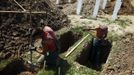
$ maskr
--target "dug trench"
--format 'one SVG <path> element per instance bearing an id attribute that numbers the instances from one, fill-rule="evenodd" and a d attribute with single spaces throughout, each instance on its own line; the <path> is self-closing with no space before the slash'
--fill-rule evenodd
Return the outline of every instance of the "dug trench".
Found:
<path id="1" fill-rule="evenodd" d="M 76 32 L 70 30 L 70 31 L 63 33 L 65 34 L 60 35 L 59 41 L 60 43 L 61 49 L 61 53 L 62 53 L 68 50 L 69 48 L 70 47 L 76 43 L 74 42 L 76 42 L 82 37 L 82 33 Z"/>
<path id="2" fill-rule="evenodd" d="M 83 49 L 80 54 L 81 55 L 77 55 L 76 62 L 77 62 L 82 65 L 95 70 L 100 71 L 102 68 L 102 64 L 105 64 L 107 60 L 111 50 L 112 45 L 111 44 L 108 40 L 102 40 L 101 45 L 99 47 L 99 53 L 98 58 L 99 56 L 98 60 L 99 58 L 98 62 L 98 65 L 95 64 L 97 60 L 96 59 L 96 55 L 97 55 L 94 48 L 93 47 L 93 39 L 92 37 L 91 41 L 84 44 Z"/>

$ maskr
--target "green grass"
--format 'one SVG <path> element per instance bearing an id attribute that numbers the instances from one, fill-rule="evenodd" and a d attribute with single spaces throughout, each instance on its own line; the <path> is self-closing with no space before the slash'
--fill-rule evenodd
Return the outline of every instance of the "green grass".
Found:
<path id="1" fill-rule="evenodd" d="M 100 71 L 97 71 L 93 69 L 89 68 L 85 66 L 80 66 L 82 67 L 77 68 L 76 61 L 77 56 L 80 55 L 81 52 L 85 43 L 90 41 L 92 37 L 91 35 L 87 37 L 74 51 L 66 58 L 65 56 L 67 52 L 65 52 L 61 54 L 60 55 L 61 59 L 62 57 L 61 68 L 61 75 L 99 75 Z M 55 75 L 56 72 L 57 74 L 57 69 L 55 68 L 51 68 L 53 69 L 42 69 L 36 74 L 39 75 Z M 81 33 L 83 38 L 85 36 L 89 33 L 88 32 L 84 32 L 83 29 L 83 27 L 77 27 L 75 28 L 70 28 L 70 30 L 77 33 Z M 107 38 L 114 42 L 115 41 L 119 40 L 118 39 L 118 35 L 112 34 L 114 33 L 109 33 Z M 0 69 L 4 68 L 6 65 L 10 63 L 13 59 L 6 59 L 8 60 L 4 60 L 0 62 Z M 117 46 L 114 46 L 112 50 L 115 50 L 111 52 L 117 52 L 118 48 L 117 50 Z M 69 50 L 77 44 L 82 38 L 79 40 L 71 47 L 70 48 Z M 28 55 L 27 57 L 29 57 Z"/>
<path id="2" fill-rule="evenodd" d="M 110 19 L 112 18 L 108 19 L 110 18 L 103 18 L 105 17 L 101 18 L 97 18 L 95 19 L 90 16 L 88 16 L 87 19 L 93 20 L 97 20 L 96 19 L 101 21 L 107 24 L 107 25 L 114 24 L 118 25 L 124 28 L 129 25 L 133 23 L 132 22 L 130 19 L 122 19 L 120 18 L 114 21 Z"/>
<path id="3" fill-rule="evenodd" d="M 60 55 L 60 56 L 63 60 L 61 67 L 62 68 L 61 71 L 61 75 L 99 75 L 100 72 L 89 68 L 85 66 L 83 66 L 79 68 L 76 67 L 76 64 L 73 64 L 77 61 L 75 61 L 78 55 L 80 55 L 81 52 L 83 48 L 83 46 L 85 43 L 86 42 L 91 40 L 92 36 L 91 35 L 85 39 L 71 54 L 66 58 L 65 56 L 67 52 L 65 52 L 61 54 Z M 51 70 L 43 71 L 45 70 L 40 70 L 37 75 L 54 75 L 55 74 L 55 70 Z M 78 33 L 82 33 L 83 35 L 83 37 L 87 35 L 87 32 L 84 32 L 82 27 L 78 27 L 70 29 L 72 31 Z M 69 50 L 77 44 L 81 39 L 79 40 L 71 47 L 70 48 Z"/>
<path id="4" fill-rule="evenodd" d="M 112 44 L 112 52 L 111 50 L 112 54 L 117 53 L 118 53 L 119 50 L 120 52 L 119 45 L 118 43 L 120 42 L 122 36 L 120 36 L 114 33 L 110 32 L 109 31 L 107 38 Z"/>
<path id="5" fill-rule="evenodd" d="M 116 34 L 115 33 L 109 32 L 107 36 L 107 40 L 108 38 L 110 42 L 111 40 L 111 42 L 119 40 L 119 36 Z"/>
<path id="6" fill-rule="evenodd" d="M 119 25 L 124 28 L 132 23 L 131 20 L 127 19 L 118 19 L 114 21 L 111 20 L 107 18 L 102 18 L 101 21 L 107 23 L 107 25 L 111 24 L 115 24 Z"/>
<path id="7" fill-rule="evenodd" d="M 82 51 L 83 47 L 86 42 L 91 40 L 92 36 L 91 35 L 85 39 L 74 51 L 75 52 L 72 52 L 66 59 L 65 56 L 67 52 L 65 52 L 61 54 L 60 55 L 61 59 L 62 58 L 61 68 L 61 72 L 62 74 L 60 75 L 99 75 L 100 71 L 97 71 L 92 69 L 85 66 L 81 66 L 80 68 L 77 68 L 75 62 L 77 61 L 75 61 L 78 55 L 80 55 L 81 51 Z M 43 69 L 38 72 L 37 75 L 54 75 L 56 72 L 57 71 L 56 68 L 51 68 L 53 69 L 45 70 Z M 83 27 L 77 27 L 76 28 L 72 28 L 68 29 L 70 30 L 77 33 L 81 33 L 83 37 L 87 35 L 88 33 L 89 32 L 84 32 L 83 29 Z M 113 42 L 118 41 L 119 41 L 119 36 L 115 34 L 114 35 L 111 31 L 111 33 L 109 33 L 107 38 L 111 41 Z M 0 70 L 3 68 L 13 60 L 14 59 L 9 58 L 11 59 L 4 60 L 0 62 Z M 118 50 L 118 45 L 115 44 L 112 49 L 113 54 L 114 53 L 117 53 L 119 49 Z M 70 48 L 70 49 L 76 45 L 81 39 L 79 40 L 71 47 Z M 66 29 L 62 31 L 60 32 L 62 32 L 66 30 Z M 27 57 L 29 57 L 28 54 Z"/>
<path id="8" fill-rule="evenodd" d="M 66 75 L 99 75 L 99 72 L 96 71 L 86 67 L 82 67 L 78 69 L 74 66 L 76 65 L 72 65 L 72 66 L 68 71 Z"/>
<path id="9" fill-rule="evenodd" d="M 48 75 L 54 75 L 55 73 L 53 70 L 49 71 L 43 69 L 39 71 L 37 75 L 45 75 L 43 74 Z"/>
<path id="10" fill-rule="evenodd" d="M 76 65 L 75 67 L 74 62 L 77 62 L 75 61 L 78 55 L 80 55 L 81 52 L 85 43 L 88 41 L 90 41 L 92 37 L 91 36 L 91 35 L 84 40 L 86 41 L 82 41 L 84 42 L 80 44 L 72 54 L 69 54 L 71 55 L 66 58 L 66 59 L 70 61 L 71 64 L 73 64 L 71 69 L 69 70 L 69 74 L 68 75 L 99 75 L 99 72 L 97 71 L 84 66 L 79 68 L 80 69 L 76 69 Z M 86 36 L 88 34 L 86 33 L 85 32 L 83 36 Z M 73 45 L 75 46 L 78 42 L 80 41 L 76 42 L 77 43 Z M 72 74 L 72 73 L 73 73 L 74 74 Z"/>
<path id="11" fill-rule="evenodd" d="M 16 58 L 11 58 L 13 57 L 3 60 L 0 61 L 0 72 L 2 70 L 10 63 L 14 60 L 16 60 Z"/>

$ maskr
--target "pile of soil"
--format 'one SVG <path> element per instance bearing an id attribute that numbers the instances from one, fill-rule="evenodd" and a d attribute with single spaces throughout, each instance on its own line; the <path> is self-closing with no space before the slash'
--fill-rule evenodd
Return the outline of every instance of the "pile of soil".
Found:
<path id="1" fill-rule="evenodd" d="M 51 27 L 55 30 L 57 30 L 63 27 L 63 26 L 67 26 L 69 23 L 69 21 L 66 15 L 52 4 L 49 0 L 31 0 L 33 1 L 25 0 L 15 0 L 19 3 L 27 10 L 29 10 L 30 4 L 31 1 L 31 11 L 45 11 L 48 13 L 40 14 L 31 14 L 31 19 L 32 25 L 30 25 L 30 14 L 11 13 L 0 13 L 0 51 L 1 51 L 5 54 L 1 56 L 0 57 L 1 58 L 6 58 L 6 56 L 9 57 L 13 54 L 15 54 L 18 50 L 22 51 L 30 49 L 29 48 L 30 41 L 30 36 L 29 29 L 34 27 L 34 28 L 38 27 L 43 28 L 45 24 L 50 26 Z M 0 2 L 0 10 L 7 10 L 22 11 L 22 9 L 12 0 L 3 0 L 1 1 Z M 45 23 L 43 24 L 39 23 L 42 21 Z M 5 55 L 6 54 L 8 55 Z"/>
<path id="2" fill-rule="evenodd" d="M 134 45 L 134 40 L 133 40 L 134 38 L 134 34 L 127 34 L 127 35 L 121 38 L 120 41 L 119 41 L 116 43 L 117 47 L 116 53 L 115 53 L 109 57 L 108 64 L 107 62 L 106 66 L 102 72 L 101 75 L 133 75 L 134 73 L 134 57 L 133 59 L 134 55 L 134 47 L 133 43 Z"/>

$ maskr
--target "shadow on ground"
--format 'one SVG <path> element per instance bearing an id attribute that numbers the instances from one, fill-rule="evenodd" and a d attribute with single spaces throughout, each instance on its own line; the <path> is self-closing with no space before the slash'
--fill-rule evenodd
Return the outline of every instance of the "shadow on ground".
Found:
<path id="1" fill-rule="evenodd" d="M 61 48 L 61 51 L 60 52 L 62 53 L 67 51 L 69 47 L 71 47 L 74 43 L 75 45 L 75 42 L 79 40 L 82 36 L 82 34 L 76 32 L 70 31 L 67 32 L 61 35 L 59 39 Z"/>
<path id="2" fill-rule="evenodd" d="M 27 73 L 30 73 L 30 75 L 34 75 L 34 73 L 31 73 L 33 72 L 29 70 L 31 69 L 27 68 L 27 66 L 23 63 L 26 62 L 22 59 L 16 59 L 14 60 L 10 63 L 7 65 L 5 65 L 7 66 L 0 71 L 0 75 L 22 75 L 19 73 L 25 72 L 25 74 L 27 70 Z"/>

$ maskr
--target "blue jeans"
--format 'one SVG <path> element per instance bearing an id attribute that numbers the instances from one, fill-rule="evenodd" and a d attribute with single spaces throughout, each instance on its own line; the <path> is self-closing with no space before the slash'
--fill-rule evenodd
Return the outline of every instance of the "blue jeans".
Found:
<path id="1" fill-rule="evenodd" d="M 100 50 L 101 52 L 100 45 L 100 39 L 93 38 L 93 61 L 94 65 L 99 66 L 100 64 Z"/>

